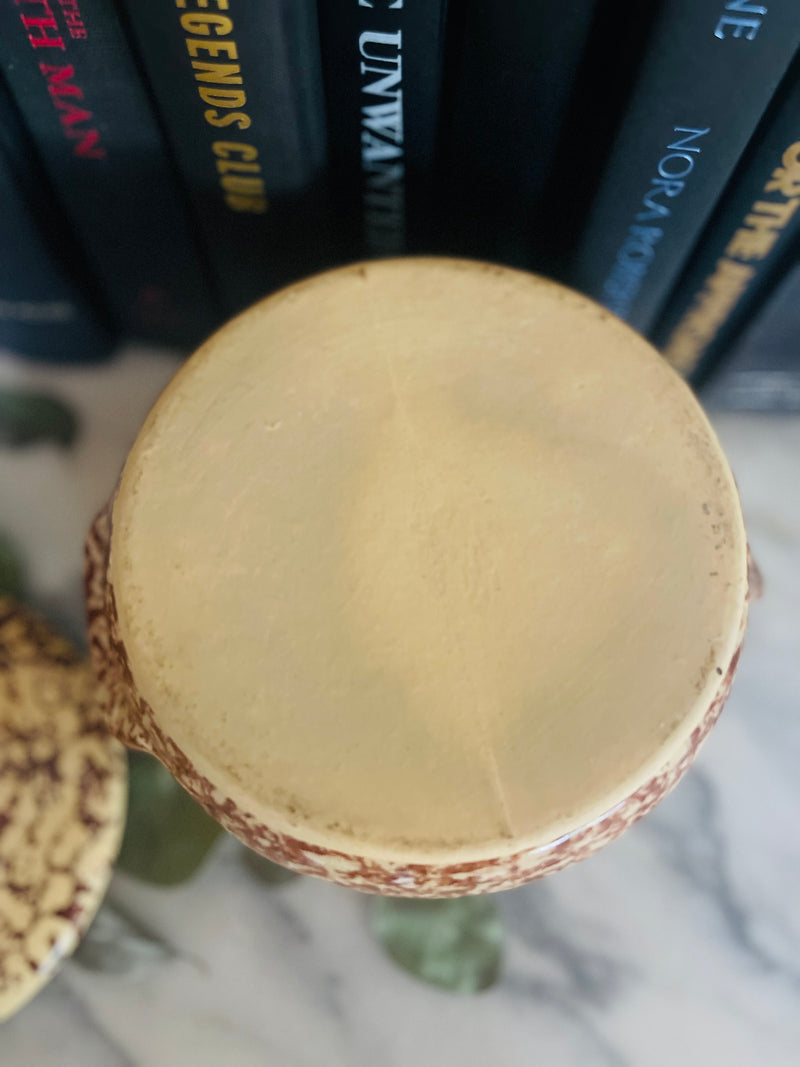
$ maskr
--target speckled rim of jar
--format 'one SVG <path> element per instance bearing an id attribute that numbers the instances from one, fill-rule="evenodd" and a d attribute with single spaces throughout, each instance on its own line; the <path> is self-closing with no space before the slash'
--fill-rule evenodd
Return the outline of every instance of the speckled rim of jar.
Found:
<path id="1" fill-rule="evenodd" d="M 270 828 L 202 776 L 180 747 L 160 730 L 152 708 L 137 692 L 119 630 L 114 592 L 107 575 L 111 538 L 112 498 L 91 527 L 86 543 L 85 574 L 90 652 L 99 687 L 98 699 L 113 733 L 129 747 L 141 749 L 157 757 L 212 818 L 254 851 L 301 874 L 317 876 L 354 889 L 391 896 L 443 898 L 511 889 L 588 857 L 613 840 L 656 805 L 673 788 L 692 763 L 702 743 L 719 716 L 729 694 L 737 668 L 745 632 L 749 600 L 760 593 L 760 577 L 748 549 L 748 592 L 745 598 L 735 648 L 706 713 L 690 735 L 682 754 L 622 801 L 595 820 L 548 843 L 498 857 L 451 863 L 402 863 L 368 857 L 315 844 Z"/>

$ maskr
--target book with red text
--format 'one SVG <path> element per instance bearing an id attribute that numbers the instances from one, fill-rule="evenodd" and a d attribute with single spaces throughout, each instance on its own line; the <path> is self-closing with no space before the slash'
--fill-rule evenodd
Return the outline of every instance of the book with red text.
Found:
<path id="1" fill-rule="evenodd" d="M 185 0 L 179 5 L 161 0 L 117 0 L 158 107 L 197 222 L 197 228 L 227 314 L 237 311 L 271 290 L 329 263 L 324 177 L 325 135 L 315 0 Z"/>
<path id="2" fill-rule="evenodd" d="M 0 346 L 22 356 L 45 361 L 78 363 L 99 361 L 109 354 L 113 336 L 83 263 L 58 214 L 50 209 L 50 191 L 4 83 L 0 80 Z"/>
<path id="3" fill-rule="evenodd" d="M 800 44 L 800 4 L 761 4 L 746 0 L 664 0 L 650 29 L 631 95 L 592 201 L 585 230 L 578 241 L 566 280 L 644 333 L 651 327 Z M 597 87 L 598 101 L 602 101 L 602 86 Z"/>
<path id="4" fill-rule="evenodd" d="M 0 0 L 0 61 L 11 92 L 27 126 L 63 214 L 80 242 L 117 323 L 127 335 L 183 346 L 194 346 L 219 320 L 191 228 L 186 206 L 151 104 L 113 7 L 104 0 Z"/>

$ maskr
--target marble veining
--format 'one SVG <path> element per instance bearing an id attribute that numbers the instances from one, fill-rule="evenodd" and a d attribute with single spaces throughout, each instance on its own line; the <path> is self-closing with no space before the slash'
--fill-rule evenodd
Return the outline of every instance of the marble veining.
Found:
<path id="1" fill-rule="evenodd" d="M 656 837 L 658 852 L 674 874 L 683 880 L 688 890 L 703 895 L 714 911 L 726 935 L 751 962 L 766 973 L 776 973 L 800 992 L 800 958 L 795 966 L 773 954 L 769 946 L 758 937 L 757 914 L 740 898 L 738 889 L 729 872 L 725 828 L 720 825 L 716 792 L 712 780 L 701 768 L 678 797 L 678 802 L 656 816 L 645 830 Z"/>
<path id="2" fill-rule="evenodd" d="M 753 606 L 739 673 L 724 713 L 685 779 L 663 803 L 617 841 L 581 864 L 496 898 L 506 925 L 507 945 L 501 982 L 483 995 L 462 998 L 421 985 L 387 960 L 367 929 L 371 898 L 312 879 L 300 879 L 270 889 L 252 877 L 234 840 L 224 839 L 192 883 L 165 891 L 116 875 L 102 917 L 104 937 L 145 941 L 133 964 L 105 974 L 74 958 L 33 1002 L 0 1028 L 0 1063 L 5 1067 L 463 1067 L 795 1067 L 800 1059 L 800 780 L 800 418 L 719 414 L 714 419 L 740 485 L 754 555 L 764 573 L 765 598 Z M 49 444 L 14 454 L 0 451 L 0 497 L 14 513 L 15 530 L 30 529 L 44 563 L 34 576 L 38 599 L 56 605 L 77 630 L 72 592 L 80 582 L 80 544 L 70 531 L 89 520 L 150 401 L 139 377 L 149 374 L 153 394 L 165 378 L 166 358 L 129 351 L 110 367 L 81 371 L 87 432 L 79 459 L 64 458 Z M 114 420 L 92 414 L 104 392 L 133 381 L 131 407 Z M 0 380 L 20 380 L 45 372 L 0 365 Z M 47 499 L 79 509 L 78 519 L 44 510 Z M 92 473 L 86 470 L 99 447 L 105 450 Z M 51 370 L 55 389 L 68 372 Z"/>

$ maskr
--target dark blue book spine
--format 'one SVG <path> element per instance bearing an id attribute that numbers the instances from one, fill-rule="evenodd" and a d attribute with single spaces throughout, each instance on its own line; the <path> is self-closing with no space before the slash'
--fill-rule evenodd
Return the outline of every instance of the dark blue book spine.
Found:
<path id="1" fill-rule="evenodd" d="M 700 381 L 780 273 L 787 254 L 800 239 L 800 61 L 788 75 L 722 197 L 651 336 L 669 361 L 686 377 Z"/>
<path id="2" fill-rule="evenodd" d="M 439 132 L 445 22 L 445 0 L 319 0 L 320 35 L 330 149 L 330 174 L 342 256 L 348 258 L 430 250 L 433 239 L 433 188 Z"/>
<path id="3" fill-rule="evenodd" d="M 665 0 L 654 22 L 630 100 L 592 203 L 585 232 L 579 240 L 568 280 L 641 331 L 651 328 L 800 43 L 800 3 L 762 4 L 741 0 Z"/>
<path id="4" fill-rule="evenodd" d="M 182 0 L 178 3 L 161 0 L 119 0 L 148 79 L 194 211 L 205 251 L 227 312 L 235 312 L 275 288 L 329 263 L 324 185 L 325 129 L 314 0 Z"/>
<path id="5" fill-rule="evenodd" d="M 91 296 L 91 285 L 83 270 L 79 253 L 70 244 L 69 235 L 57 213 L 51 211 L 50 192 L 4 85 L 0 82 L 0 263 L 0 346 L 18 355 L 45 361 L 78 363 L 99 361 L 109 354 L 113 340 L 107 319 Z"/>
<path id="6" fill-rule="evenodd" d="M 794 262 L 770 293 L 765 294 L 740 334 L 726 350 L 701 387 L 700 394 L 704 405 L 713 409 L 782 412 L 800 412 L 800 246 L 795 251 Z"/>
<path id="7" fill-rule="evenodd" d="M 10 89 L 31 134 L 56 196 L 82 245 L 119 324 L 127 334 L 168 343 L 191 346 L 209 332 L 218 319 L 190 228 L 185 204 L 154 113 L 115 10 L 107 0 L 0 0 L 0 57 Z"/>

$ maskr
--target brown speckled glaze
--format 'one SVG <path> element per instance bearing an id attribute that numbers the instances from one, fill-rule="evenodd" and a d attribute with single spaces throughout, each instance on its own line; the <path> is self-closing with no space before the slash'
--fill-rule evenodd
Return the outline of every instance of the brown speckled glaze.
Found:
<path id="1" fill-rule="evenodd" d="M 107 578 L 111 525 L 111 504 L 96 519 L 86 544 L 86 577 L 91 655 L 101 688 L 101 701 L 113 731 L 125 744 L 146 750 L 157 756 L 188 791 L 223 827 L 257 852 L 300 873 L 319 876 L 358 890 L 396 896 L 447 897 L 509 889 L 582 860 L 612 841 L 662 799 L 686 771 L 720 713 L 731 688 L 740 653 L 747 615 L 745 603 L 735 655 L 720 676 L 717 692 L 701 723 L 695 728 L 681 757 L 596 821 L 547 844 L 496 858 L 449 864 L 403 864 L 325 848 L 269 828 L 218 789 L 194 767 L 182 750 L 160 729 L 151 707 L 137 694 L 119 632 L 113 590 Z"/>
<path id="2" fill-rule="evenodd" d="M 71 646 L 30 613 L 7 598 L 0 598 L 0 1020 L 5 1019 L 30 999 L 74 949 L 102 899 L 121 840 L 127 793 L 127 763 L 123 747 L 111 736 L 93 699 L 93 672 Z"/>

